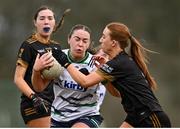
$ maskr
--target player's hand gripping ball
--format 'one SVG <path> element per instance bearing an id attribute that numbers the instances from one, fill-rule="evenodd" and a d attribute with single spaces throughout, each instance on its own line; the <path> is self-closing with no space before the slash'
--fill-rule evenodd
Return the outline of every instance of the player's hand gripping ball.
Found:
<path id="1" fill-rule="evenodd" d="M 53 66 L 45 68 L 46 69 L 43 69 L 41 73 L 43 78 L 50 80 L 55 79 L 56 79 L 63 73 L 64 69 L 57 61 L 53 56 L 52 57 L 54 58 L 54 62 Z"/>

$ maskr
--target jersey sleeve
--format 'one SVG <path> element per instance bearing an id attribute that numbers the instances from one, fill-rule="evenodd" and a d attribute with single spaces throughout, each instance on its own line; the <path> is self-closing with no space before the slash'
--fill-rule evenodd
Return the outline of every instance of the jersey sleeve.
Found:
<path id="1" fill-rule="evenodd" d="M 119 75 L 120 71 L 119 70 L 119 65 L 117 61 L 115 60 L 112 60 L 108 61 L 108 62 L 104 64 L 98 69 L 97 70 L 96 72 L 106 80 L 110 81 L 111 82 L 116 79 Z"/>
<path id="2" fill-rule="evenodd" d="M 17 59 L 16 65 L 20 65 L 24 67 L 27 67 L 30 62 L 31 61 L 32 61 L 31 57 L 32 59 L 32 48 L 31 48 L 29 43 L 27 42 L 23 42 L 19 49 Z"/>

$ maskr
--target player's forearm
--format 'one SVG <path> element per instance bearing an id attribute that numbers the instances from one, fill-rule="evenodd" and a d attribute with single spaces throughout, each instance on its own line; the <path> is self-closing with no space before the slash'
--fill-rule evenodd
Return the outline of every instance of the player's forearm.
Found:
<path id="1" fill-rule="evenodd" d="M 35 91 L 40 92 L 44 90 L 46 86 L 45 81 L 42 79 L 40 71 L 37 71 L 33 70 L 32 79 L 32 84 Z"/>
<path id="2" fill-rule="evenodd" d="M 31 94 L 34 93 L 34 92 L 25 81 L 23 78 L 19 77 L 15 77 L 14 80 L 14 82 L 18 88 L 22 93 L 28 97 L 30 97 Z"/>
<path id="3" fill-rule="evenodd" d="M 18 65 L 16 68 L 14 78 L 14 82 L 18 88 L 22 93 L 28 97 L 30 96 L 30 94 L 34 93 L 34 92 L 27 83 L 24 79 L 25 71 L 26 73 L 26 68 L 22 67 L 20 66 L 22 65 Z"/>
<path id="4" fill-rule="evenodd" d="M 83 87 L 86 87 L 84 88 L 94 86 L 96 84 L 97 84 L 102 81 L 102 79 L 99 75 L 98 77 L 95 72 L 90 73 L 89 75 L 85 75 L 82 73 L 76 68 L 71 64 L 70 64 L 67 69 L 73 79 L 79 84 Z"/>
<path id="5" fill-rule="evenodd" d="M 83 87 L 87 87 L 86 84 L 86 79 L 87 81 L 86 76 L 87 75 L 85 75 L 80 72 L 71 64 L 72 65 L 69 65 L 67 69 L 73 79 L 79 84 Z"/>

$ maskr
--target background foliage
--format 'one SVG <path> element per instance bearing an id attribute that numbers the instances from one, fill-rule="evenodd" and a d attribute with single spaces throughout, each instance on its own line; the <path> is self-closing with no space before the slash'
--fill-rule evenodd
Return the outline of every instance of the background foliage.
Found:
<path id="1" fill-rule="evenodd" d="M 57 19 L 59 19 L 63 11 L 67 8 L 71 8 L 72 10 L 70 14 L 65 19 L 65 23 L 62 29 L 53 36 L 54 39 L 61 42 L 63 48 L 68 47 L 66 39 L 69 31 L 73 25 L 81 23 L 87 25 L 92 29 L 95 45 L 97 45 L 103 29 L 106 24 L 113 21 L 118 21 L 128 25 L 132 33 L 136 37 L 148 48 L 159 53 L 160 54 L 151 54 L 149 66 L 151 73 L 154 76 L 158 83 L 159 87 L 155 93 L 164 109 L 172 120 L 173 127 L 180 127 L 180 116 L 178 113 L 180 106 L 180 94 L 178 93 L 180 90 L 180 47 L 180 0 L 5 0 L 0 0 L 0 49 L 1 47 L 0 56 L 0 98 L 0 127 L 25 127 L 19 111 L 20 96 L 20 92 L 13 83 L 13 79 L 16 59 L 18 49 L 23 40 L 29 36 L 33 31 L 32 18 L 37 8 L 38 8 L 42 5 L 47 5 L 53 8 L 57 15 Z M 105 120 L 102 127 L 117 127 L 121 124 L 125 117 L 125 114 L 120 103 L 119 99 L 112 97 L 107 93 L 103 104 L 101 110 Z"/>

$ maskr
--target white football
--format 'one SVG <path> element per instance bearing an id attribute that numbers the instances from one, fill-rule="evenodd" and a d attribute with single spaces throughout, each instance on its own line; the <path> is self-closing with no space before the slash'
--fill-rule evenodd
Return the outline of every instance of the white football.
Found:
<path id="1" fill-rule="evenodd" d="M 54 65 L 48 68 L 43 69 L 41 73 L 43 78 L 50 80 L 58 78 L 62 73 L 63 73 L 64 69 L 57 61 L 54 57 Z"/>

